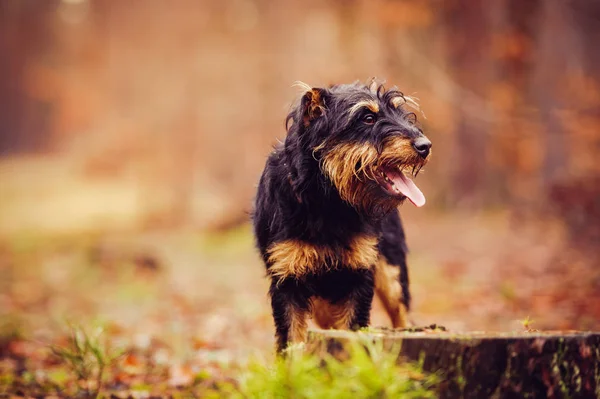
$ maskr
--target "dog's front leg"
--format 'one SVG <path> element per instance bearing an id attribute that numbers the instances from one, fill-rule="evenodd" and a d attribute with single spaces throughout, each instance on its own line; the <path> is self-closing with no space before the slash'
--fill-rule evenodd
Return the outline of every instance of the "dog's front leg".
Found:
<path id="1" fill-rule="evenodd" d="M 364 277 L 352 292 L 350 303 L 353 307 L 352 316 L 348 328 L 355 330 L 369 326 L 371 309 L 374 293 L 374 273 L 373 268 L 364 271 Z"/>
<path id="2" fill-rule="evenodd" d="M 287 347 L 291 343 L 296 343 L 305 342 L 307 331 L 307 319 L 309 307 L 309 297 L 303 293 L 296 282 L 291 279 L 288 279 L 281 282 L 271 282 L 270 292 L 272 311 L 276 329 L 276 346 L 277 352 L 281 354 Z"/>

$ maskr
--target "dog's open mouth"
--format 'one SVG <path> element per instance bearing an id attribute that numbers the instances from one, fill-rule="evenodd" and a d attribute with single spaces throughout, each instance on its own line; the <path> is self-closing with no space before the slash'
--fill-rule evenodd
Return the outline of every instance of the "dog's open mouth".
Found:
<path id="1" fill-rule="evenodd" d="M 425 197 L 421 191 L 412 180 L 410 172 L 416 170 L 413 168 L 398 166 L 380 166 L 375 173 L 377 182 L 387 194 L 396 197 L 407 197 L 415 206 L 420 207 L 424 205 L 426 201 Z"/>

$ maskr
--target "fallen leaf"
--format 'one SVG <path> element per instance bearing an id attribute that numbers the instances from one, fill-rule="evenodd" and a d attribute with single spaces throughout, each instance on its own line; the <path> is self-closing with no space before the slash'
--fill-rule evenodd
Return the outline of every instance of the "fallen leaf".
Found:
<path id="1" fill-rule="evenodd" d="M 194 373 L 189 365 L 185 365 L 175 364 L 170 367 L 169 372 L 169 376 L 168 385 L 175 387 L 183 387 L 188 386 L 192 384 L 194 380 Z"/>

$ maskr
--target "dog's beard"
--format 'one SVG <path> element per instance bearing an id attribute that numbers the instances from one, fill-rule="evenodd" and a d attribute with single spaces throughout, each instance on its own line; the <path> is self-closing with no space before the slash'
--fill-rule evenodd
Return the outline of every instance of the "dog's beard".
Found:
<path id="1" fill-rule="evenodd" d="M 387 195 L 382 192 L 381 187 L 376 183 L 372 181 L 364 182 L 356 181 L 354 189 L 354 194 L 351 201 L 347 201 L 363 213 L 370 216 L 383 216 L 399 206 L 405 199 Z"/>
<path id="2" fill-rule="evenodd" d="M 410 177 L 416 177 L 429 158 L 424 159 L 416 153 L 410 140 L 401 138 L 394 138 L 384 143 L 383 150 L 379 158 L 379 164 L 376 171 L 376 177 L 379 184 L 389 195 L 400 195 L 409 199 L 415 206 L 420 207 L 424 205 L 426 201 L 425 197 Z"/>
<path id="3" fill-rule="evenodd" d="M 342 199 L 363 212 L 370 214 L 384 214 L 398 206 L 404 199 L 408 198 L 417 206 L 422 206 L 425 201 L 423 194 L 404 172 L 409 171 L 416 175 L 425 162 L 414 151 L 408 140 L 397 138 L 384 143 L 383 149 L 380 154 L 375 147 L 368 143 L 338 143 L 326 151 L 321 161 L 321 168 L 324 174 L 329 177 Z"/>

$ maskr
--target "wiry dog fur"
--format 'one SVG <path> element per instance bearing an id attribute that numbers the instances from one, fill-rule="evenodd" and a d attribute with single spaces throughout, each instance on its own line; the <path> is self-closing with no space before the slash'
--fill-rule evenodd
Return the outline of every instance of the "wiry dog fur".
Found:
<path id="1" fill-rule="evenodd" d="M 381 187 L 382 166 L 416 175 L 430 156 L 415 150 L 415 140 L 427 140 L 415 123 L 417 117 L 404 106 L 417 106 L 413 99 L 394 89 L 386 90 L 382 85 L 353 83 L 322 88 L 304 87 L 306 91 L 288 116 L 286 142 L 275 149 L 268 159 L 258 187 L 254 213 L 254 229 L 258 246 L 271 281 L 270 296 L 276 329 L 277 347 L 280 352 L 291 342 L 300 342 L 306 338 L 307 318 L 312 316 L 322 328 L 359 328 L 369 325 L 371 304 L 375 291 L 381 299 L 395 328 L 407 325 L 407 311 L 410 305 L 405 238 L 397 207 L 406 197 L 390 194 Z"/>

